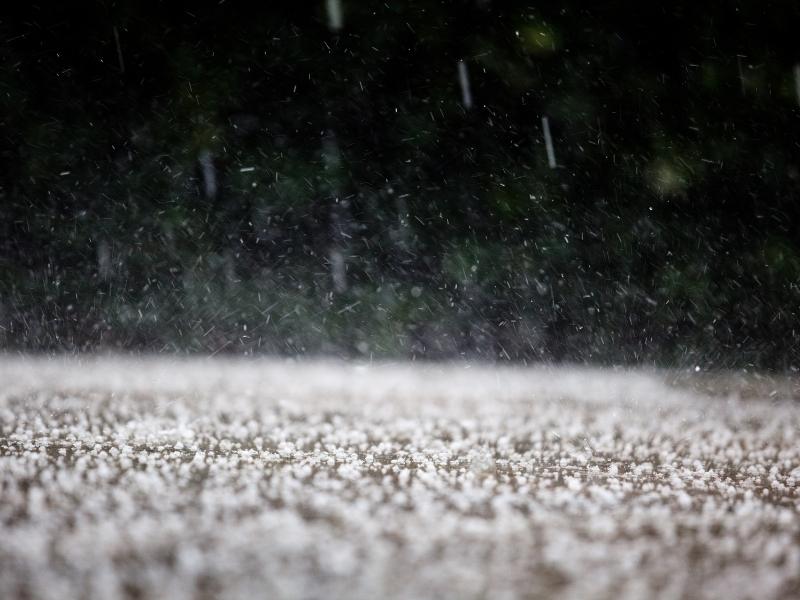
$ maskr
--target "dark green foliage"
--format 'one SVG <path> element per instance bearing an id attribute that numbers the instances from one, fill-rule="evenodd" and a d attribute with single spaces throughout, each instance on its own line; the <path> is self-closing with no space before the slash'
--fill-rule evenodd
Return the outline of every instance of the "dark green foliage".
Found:
<path id="1" fill-rule="evenodd" d="M 800 100 L 794 71 L 800 10 L 795 2 L 743 2 L 711 8 L 701 3 L 561 2 L 550 6 L 488 2 L 344 3 L 344 29 L 331 32 L 322 2 L 214 3 L 54 3 L 2 9 L 0 59 L 0 341 L 6 348 L 49 349 L 123 348 L 196 351 L 363 354 L 378 357 L 471 357 L 787 368 L 798 366 L 800 309 Z M 462 107 L 457 61 L 467 63 L 475 106 Z M 548 168 L 541 117 L 549 117 L 558 169 Z"/>

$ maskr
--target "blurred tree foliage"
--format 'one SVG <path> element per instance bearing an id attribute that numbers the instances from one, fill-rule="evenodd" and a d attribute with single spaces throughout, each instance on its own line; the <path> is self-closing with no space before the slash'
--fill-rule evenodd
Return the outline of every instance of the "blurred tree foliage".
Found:
<path id="1" fill-rule="evenodd" d="M 796 44 L 800 5 L 791 1 L 714 3 L 578 2 L 540 3 L 434 0 L 387 3 L 341 1 L 343 27 L 331 28 L 326 2 L 128 2 L 24 4 L 2 8 L 0 58 L 0 341 L 8 349 L 144 349 L 155 351 L 322 353 L 384 357 L 469 357 L 785 368 L 800 366 L 800 58 Z M 549 167 L 541 122 L 547 116 L 558 168 Z M 473 105 L 463 104 L 458 62 L 465 62 Z"/>

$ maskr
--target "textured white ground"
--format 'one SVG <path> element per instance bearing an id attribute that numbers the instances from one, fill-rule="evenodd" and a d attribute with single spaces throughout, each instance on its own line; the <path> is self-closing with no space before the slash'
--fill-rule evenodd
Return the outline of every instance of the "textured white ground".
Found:
<path id="1" fill-rule="evenodd" d="M 0 598 L 355 598 L 772 598 L 800 596 L 800 402 L 764 390 L 741 397 L 734 387 L 714 396 L 668 385 L 664 375 L 609 370 L 390 365 L 376 366 L 268 361 L 91 359 L 80 362 L 0 358 Z"/>

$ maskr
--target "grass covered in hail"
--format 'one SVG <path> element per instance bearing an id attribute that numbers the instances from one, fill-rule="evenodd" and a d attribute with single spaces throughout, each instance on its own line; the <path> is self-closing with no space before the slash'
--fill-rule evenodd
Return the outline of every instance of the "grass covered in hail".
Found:
<path id="1" fill-rule="evenodd" d="M 709 394 L 704 386 L 668 384 L 668 375 L 638 371 L 448 365 L 373 365 L 265 360 L 95 358 L 80 360 L 0 358 L 0 598 L 493 598 L 584 597 L 615 598 L 779 598 L 800 594 L 800 402 L 763 387 L 760 392 Z"/>

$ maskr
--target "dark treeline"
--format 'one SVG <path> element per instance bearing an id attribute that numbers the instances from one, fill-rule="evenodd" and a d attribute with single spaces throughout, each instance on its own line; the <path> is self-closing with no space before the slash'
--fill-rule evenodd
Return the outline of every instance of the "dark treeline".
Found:
<path id="1" fill-rule="evenodd" d="M 153 351 L 320 353 L 364 356 L 622 362 L 785 369 L 800 365 L 800 48 L 797 43 L 800 4 L 795 1 L 538 3 L 477 1 L 319 2 L 166 2 L 28 3 L 0 10 L 0 344 L 9 350 L 139 349 Z"/>

